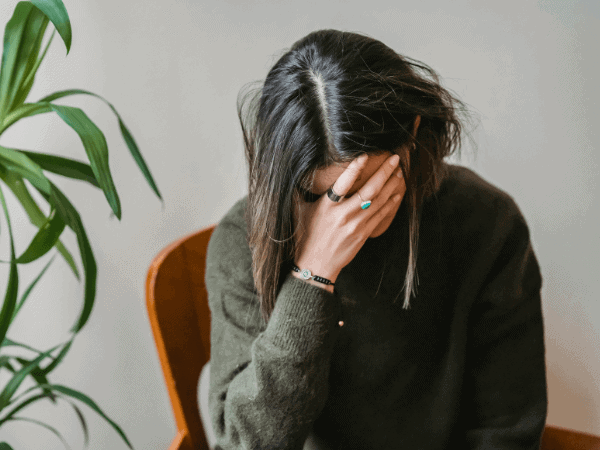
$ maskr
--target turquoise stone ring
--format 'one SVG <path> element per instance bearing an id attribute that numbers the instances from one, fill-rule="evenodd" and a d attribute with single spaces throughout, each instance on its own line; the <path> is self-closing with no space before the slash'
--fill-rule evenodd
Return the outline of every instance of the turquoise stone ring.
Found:
<path id="1" fill-rule="evenodd" d="M 370 200 L 364 201 L 358 192 L 356 192 L 361 201 L 361 209 L 366 209 L 371 205 L 371 201 Z"/>

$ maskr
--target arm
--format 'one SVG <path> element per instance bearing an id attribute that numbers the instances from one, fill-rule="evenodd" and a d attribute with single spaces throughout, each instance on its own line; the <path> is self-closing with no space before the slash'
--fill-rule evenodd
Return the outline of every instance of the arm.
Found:
<path id="1" fill-rule="evenodd" d="M 540 291 L 542 283 L 540 269 L 532 248 L 527 223 L 514 203 L 510 213 L 503 216 L 507 225 L 500 241 L 499 252 L 495 253 L 493 265 L 469 316 L 469 330 L 466 365 L 464 400 L 462 411 L 466 426 L 465 439 L 465 448 L 476 450 L 490 449 L 501 450 L 538 450 L 547 415 L 547 392 L 543 322 Z"/>
<path id="2" fill-rule="evenodd" d="M 207 254 L 206 283 L 211 311 L 211 368 L 209 394 L 209 408 L 218 448 L 223 450 L 245 448 L 301 449 L 314 422 L 324 407 L 327 395 L 330 359 L 338 332 L 336 325 L 340 307 L 337 297 L 328 291 L 288 274 L 280 290 L 272 316 L 266 326 L 262 319 L 252 277 L 250 251 L 243 230 L 234 223 L 223 220 L 213 232 Z"/>

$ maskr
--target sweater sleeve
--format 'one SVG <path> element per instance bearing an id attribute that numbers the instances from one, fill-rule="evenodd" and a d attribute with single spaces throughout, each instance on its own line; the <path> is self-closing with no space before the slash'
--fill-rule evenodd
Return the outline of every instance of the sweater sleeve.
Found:
<path id="1" fill-rule="evenodd" d="M 209 393 L 210 416 L 216 439 L 216 449 L 302 449 L 313 423 L 324 408 L 328 393 L 328 381 L 331 355 L 338 334 L 337 321 L 340 305 L 336 295 L 287 274 L 278 294 L 273 312 L 267 325 L 263 321 L 251 271 L 251 256 L 244 229 L 235 222 L 224 218 L 213 232 L 207 252 L 206 284 L 211 312 L 211 367 Z"/>
<path id="2" fill-rule="evenodd" d="M 493 242 L 487 250 L 492 262 L 488 274 L 469 316 L 469 333 L 468 338 L 463 410 L 467 426 L 464 448 L 475 450 L 493 449 L 498 450 L 539 450 L 547 414 L 547 391 L 543 321 L 540 290 L 542 283 L 540 269 L 533 251 L 526 222 L 515 203 L 511 201 L 508 209 L 498 216 L 502 220 L 497 225 Z"/>

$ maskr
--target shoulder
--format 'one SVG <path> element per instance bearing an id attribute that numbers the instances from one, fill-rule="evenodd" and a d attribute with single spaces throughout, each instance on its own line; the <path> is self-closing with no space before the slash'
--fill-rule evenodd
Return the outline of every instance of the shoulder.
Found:
<path id="1" fill-rule="evenodd" d="M 464 166 L 452 164 L 446 164 L 447 170 L 447 175 L 442 183 L 434 201 L 440 209 L 445 219 L 454 225 L 457 230 L 463 234 L 481 233 L 486 230 L 490 231 L 501 232 L 519 224 L 525 224 L 525 219 L 513 196 L 487 180 L 473 170 Z"/>
<path id="2" fill-rule="evenodd" d="M 464 269 L 473 264 L 493 261 L 510 248 L 522 247 L 530 244 L 530 231 L 524 216 L 517 203 L 511 195 L 485 179 L 473 170 L 463 166 L 448 164 L 448 173 L 433 201 L 428 200 L 437 216 L 438 211 L 445 231 L 451 236 L 453 257 L 457 265 Z"/>
<path id="3" fill-rule="evenodd" d="M 453 267 L 473 286 L 489 284 L 490 280 L 496 278 L 503 284 L 503 293 L 510 283 L 520 283 L 519 289 L 535 289 L 541 281 L 541 272 L 533 251 L 529 227 L 522 212 L 513 197 L 505 191 L 486 180 L 474 171 L 466 167 L 455 165 L 448 165 L 449 171 L 437 195 L 440 213 L 445 228 L 452 236 Z M 498 277 L 502 273 L 505 277 Z"/>

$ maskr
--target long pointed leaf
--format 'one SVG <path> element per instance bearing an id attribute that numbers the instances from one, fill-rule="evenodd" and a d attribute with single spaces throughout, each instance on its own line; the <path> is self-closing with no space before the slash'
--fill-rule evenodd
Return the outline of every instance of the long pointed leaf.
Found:
<path id="1" fill-rule="evenodd" d="M 43 173 L 41 168 L 20 151 L 0 146 L 0 163 L 4 166 L 23 177 L 28 179 L 37 189 L 42 191 L 47 194 L 51 193 L 50 182 Z"/>
<path id="2" fill-rule="evenodd" d="M 29 2 L 20 2 L 16 6 L 12 17 L 5 29 L 1 71 L 0 72 L 0 123 L 13 108 L 22 82 L 27 76 L 28 72 L 35 63 L 38 55 L 42 37 L 48 22 L 48 18 Z"/>
<path id="3" fill-rule="evenodd" d="M 5 367 L 15 375 L 17 372 L 10 363 L 10 358 L 16 359 L 23 366 L 32 362 L 29 360 L 13 356 L 0 356 L 0 368 Z M 38 385 L 32 388 L 35 389 L 42 385 L 48 384 L 48 378 L 42 373 L 37 373 L 34 369 L 30 374 Z M 52 391 L 47 388 L 41 388 L 43 392 L 42 396 L 48 397 L 52 403 L 56 404 L 56 396 Z M 7 404 L 7 407 L 14 403 L 18 402 L 20 398 L 25 396 L 30 389 L 25 392 L 18 395 Z M 6 419 L 6 415 L 3 420 L 0 420 L 0 427 Z M 52 359 L 52 356 L 48 357 Z M 16 413 L 16 410 L 12 411 Z"/>
<path id="4" fill-rule="evenodd" d="M 0 358 L 0 368 L 5 367 L 11 367 L 10 364 L 10 360 L 11 356 L 5 355 L 1 355 Z"/>
<path id="5" fill-rule="evenodd" d="M 13 172 L 7 170 L 0 164 L 0 177 L 13 192 L 23 207 L 33 225 L 39 228 L 45 221 L 45 216 L 29 192 L 27 187 L 24 182 L 23 178 Z M 55 245 L 57 249 L 61 254 L 71 269 L 78 281 L 80 280 L 79 272 L 72 255 L 66 248 L 63 243 L 59 240 Z M 45 268 L 38 277 L 27 289 L 24 294 L 24 298 L 20 301 L 22 302 L 36 282 L 46 269 Z M 20 307 L 21 303 L 17 308 L 17 311 Z M 28 152 L 22 152 L 27 155 Z"/>
<path id="6" fill-rule="evenodd" d="M 74 335 L 65 345 L 61 350 L 55 359 L 46 368 L 42 369 L 40 373 L 45 376 L 52 372 L 64 358 L 67 354 L 72 344 L 74 337 Z"/>
<path id="7" fill-rule="evenodd" d="M 19 264 L 23 264 L 32 262 L 38 259 L 47 253 L 55 244 L 65 228 L 65 224 L 60 215 L 57 215 L 54 209 L 52 209 L 46 222 L 41 226 L 28 247 L 15 261 Z"/>
<path id="8" fill-rule="evenodd" d="M 70 331 L 74 333 L 78 333 L 86 323 L 90 315 L 93 308 L 96 293 L 97 271 L 97 265 L 84 227 L 79 214 L 65 195 L 50 180 L 51 190 L 51 196 L 38 189 L 38 191 L 48 202 L 56 205 L 56 208 L 65 222 L 76 234 L 82 262 L 84 267 L 85 280 L 84 293 L 84 305 L 81 314 L 76 323 Z"/>
<path id="9" fill-rule="evenodd" d="M 30 374 L 35 381 L 37 385 L 29 389 L 10 400 L 7 406 L 17 402 L 29 392 L 34 389 L 41 388 L 49 397 L 52 402 L 56 403 L 55 395 L 45 386 L 49 383 L 47 377 L 60 363 L 63 360 L 71 346 L 75 335 L 73 335 L 64 345 L 58 355 L 54 358 L 51 354 L 46 357 L 52 360 L 45 368 L 37 367 L 32 370 Z M 6 365 L 8 369 L 16 374 L 9 362 L 10 358 L 16 359 L 23 367 L 31 363 L 31 360 L 19 357 L 11 356 L 0 357 L 0 366 Z M 4 339 L 10 341 L 10 345 L 17 345 L 28 349 L 38 353 L 38 356 L 43 354 L 43 352 L 22 344 L 15 343 L 7 339 Z M 3 364 L 4 358 L 6 360 Z"/>
<path id="10" fill-rule="evenodd" d="M 3 342 L 9 327 L 12 321 L 14 310 L 16 306 L 16 301 L 18 293 L 18 274 L 17 265 L 15 262 L 15 257 L 14 244 L 11 225 L 7 207 L 2 189 L 0 187 L 0 199 L 7 221 L 7 223 L 11 248 L 11 255 L 9 277 L 5 297 L 3 303 L 2 310 L 0 310 L 0 343 Z M 0 396 L 0 411 L 2 408 L 1 394 Z"/>
<path id="11" fill-rule="evenodd" d="M 89 430 L 84 415 L 75 403 L 74 403 L 66 397 L 60 396 L 56 396 L 49 388 L 44 392 L 34 396 L 24 401 L 11 410 L 9 413 L 0 420 L 0 426 L 9 420 L 18 412 L 30 404 L 44 398 L 49 398 L 55 402 L 57 402 L 53 399 L 60 398 L 68 402 L 74 409 L 83 430 L 85 447 L 89 446 Z"/>
<path id="12" fill-rule="evenodd" d="M 0 164 L 10 165 L 10 168 L 29 180 L 32 184 L 49 203 L 55 206 L 57 211 L 61 216 L 63 221 L 76 233 L 85 274 L 84 301 L 83 310 L 77 322 L 70 331 L 76 333 L 85 325 L 91 313 L 95 299 L 97 275 L 97 265 L 84 227 L 79 214 L 65 195 L 49 180 L 42 174 L 42 179 L 38 174 L 42 169 L 25 155 L 17 151 L 0 146 Z M 47 184 L 50 185 L 49 193 L 46 189 Z"/>
<path id="13" fill-rule="evenodd" d="M 16 88 L 14 86 L 14 72 L 18 70 L 19 66 L 18 56 L 20 44 L 24 33 L 26 20 L 33 6 L 25 2 L 20 2 L 15 8 L 13 15 L 5 27 L 3 46 L 2 61 L 0 68 L 0 124 L 9 112 Z"/>
<path id="14" fill-rule="evenodd" d="M 38 364 L 60 345 L 58 345 L 40 355 L 29 364 L 24 367 L 13 376 L 0 394 L 0 411 L 9 404 L 11 398 L 14 393 L 19 387 L 22 382 L 29 373 L 39 366 Z"/>
<path id="15" fill-rule="evenodd" d="M 25 77 L 21 83 L 17 94 L 13 102 L 12 109 L 16 108 L 24 103 L 33 86 L 38 69 L 45 57 L 53 39 L 55 32 L 53 32 L 41 55 L 38 58 L 39 48 L 47 26 L 45 26 L 39 30 L 39 45 L 33 50 L 29 56 L 29 62 L 26 70 Z"/>
<path id="16" fill-rule="evenodd" d="M 59 392 L 77 399 L 89 406 L 91 408 L 107 421 L 119 434 L 131 450 L 133 447 L 120 427 L 106 415 L 92 399 L 86 395 L 80 392 L 65 386 L 54 384 L 47 386 L 54 391 Z"/>
<path id="17" fill-rule="evenodd" d="M 0 426 L 7 421 L 18 412 L 30 404 L 35 402 L 43 398 L 49 397 L 49 393 L 42 393 L 29 398 L 18 405 L 6 414 L 0 421 Z M 52 395 L 51 391 L 49 389 L 48 392 Z"/>
<path id="18" fill-rule="evenodd" d="M 51 104 L 52 109 L 79 135 L 91 164 L 92 169 L 97 180 L 104 193 L 107 200 L 117 218 L 121 221 L 121 212 L 120 201 L 110 171 L 108 160 L 108 149 L 104 135 L 100 129 L 93 123 L 81 109 L 68 106 Z"/>
<path id="19" fill-rule="evenodd" d="M 13 341 L 7 337 L 6 337 L 2 343 L 1 345 L 2 347 L 7 346 L 16 346 L 21 347 L 39 354 L 43 353 L 43 352 L 25 344 Z"/>
<path id="20" fill-rule="evenodd" d="M 70 50 L 72 39 L 72 32 L 71 25 L 67 11 L 62 1 L 63 0 L 29 0 L 46 15 L 54 25 L 59 33 L 65 44 L 68 54 Z"/>
<path id="21" fill-rule="evenodd" d="M 24 304 L 29 295 L 33 288 L 41 278 L 54 259 L 54 255 L 34 280 L 30 284 L 23 293 L 21 298 L 14 312 L 13 317 L 13 321 L 16 316 Z"/>
<path id="22" fill-rule="evenodd" d="M 66 177 L 87 182 L 97 188 L 99 188 L 99 185 L 95 177 L 91 166 L 83 162 L 54 155 L 35 152 L 25 151 L 21 151 L 43 169 Z"/>
<path id="23" fill-rule="evenodd" d="M 80 409 L 72 402 L 70 400 L 69 402 L 75 410 L 76 413 L 78 417 L 82 427 L 84 435 L 84 446 L 87 448 L 89 444 L 89 432 L 87 424 L 84 416 Z"/>
<path id="24" fill-rule="evenodd" d="M 49 103 L 24 103 L 8 113 L 0 124 L 0 134 L 1 134 L 12 125 L 21 119 L 39 114 L 47 113 L 53 111 Z M 2 116 L 0 113 L 0 119 Z"/>
<path id="25" fill-rule="evenodd" d="M 42 369 L 39 367 L 31 371 L 29 375 L 33 378 L 38 386 L 41 386 L 49 383 L 47 377 Z M 51 391 L 46 388 L 41 388 L 44 392 L 50 399 L 56 405 L 56 397 Z M 31 360 L 19 357 L 14 358 L 23 366 L 25 366 L 31 362 Z M 16 400 L 11 400 L 10 404 L 14 403 Z"/>
<path id="26" fill-rule="evenodd" d="M 61 434 L 54 428 L 40 421 L 35 420 L 33 419 L 17 417 L 13 417 L 9 420 L 16 421 L 14 420 L 19 420 L 31 422 L 46 428 L 55 434 L 61 441 L 66 448 L 70 450 L 71 448 Z"/>
<path id="27" fill-rule="evenodd" d="M 107 104 L 111 109 L 117 118 L 122 136 L 128 147 L 130 152 L 147 181 L 158 197 L 162 200 L 161 195 L 147 165 L 144 160 L 132 135 L 114 106 L 101 96 L 86 90 L 76 89 L 72 89 L 54 93 L 45 97 L 39 101 L 40 103 L 49 102 L 68 96 L 75 95 L 89 95 L 98 98 Z"/>

